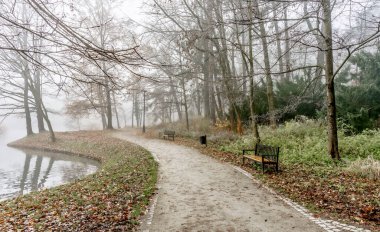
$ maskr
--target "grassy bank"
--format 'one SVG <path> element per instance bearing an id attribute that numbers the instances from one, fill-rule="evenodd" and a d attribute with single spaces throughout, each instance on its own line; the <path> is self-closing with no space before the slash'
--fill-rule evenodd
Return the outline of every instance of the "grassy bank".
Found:
<path id="1" fill-rule="evenodd" d="M 57 133 L 57 143 L 48 143 L 48 135 L 37 135 L 19 140 L 11 144 L 12 146 L 56 151 L 89 157 L 101 161 L 101 168 L 94 174 L 72 183 L 30 194 L 6 201 L 0 203 L 0 231 L 29 230 L 46 231 L 57 230 L 64 231 L 125 230 L 131 230 L 137 226 L 139 217 L 145 209 L 150 197 L 154 193 L 157 176 L 157 165 L 149 153 L 140 147 L 118 139 L 113 138 L 102 132 L 72 132 L 68 133 Z"/>
<path id="2" fill-rule="evenodd" d="M 342 131 L 339 135 L 340 139 L 340 151 L 342 158 L 342 162 L 334 163 L 327 153 L 327 133 L 323 122 L 309 120 L 303 123 L 297 122 L 289 122 L 274 130 L 267 127 L 260 127 L 262 143 L 280 147 L 280 166 L 281 172 L 277 174 L 273 173 L 262 174 L 260 169 L 256 169 L 249 165 L 242 167 L 253 174 L 262 181 L 282 194 L 306 206 L 317 215 L 369 228 L 375 231 L 380 231 L 380 131 L 365 131 L 359 135 L 345 136 Z M 197 148 L 203 153 L 223 161 L 242 166 L 241 161 L 242 148 L 253 148 L 256 140 L 249 134 L 240 137 L 226 131 L 222 131 L 214 128 L 197 132 L 193 131 L 189 132 L 181 130 L 176 130 L 180 136 L 176 141 L 185 145 Z M 208 134 L 208 148 L 198 145 L 198 136 L 202 134 Z"/>

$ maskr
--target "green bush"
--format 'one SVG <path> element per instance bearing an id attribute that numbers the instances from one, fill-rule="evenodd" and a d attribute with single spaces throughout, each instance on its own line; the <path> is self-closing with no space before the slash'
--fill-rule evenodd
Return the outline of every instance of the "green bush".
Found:
<path id="1" fill-rule="evenodd" d="M 324 121 L 307 120 L 303 123 L 291 121 L 279 126 L 277 130 L 272 130 L 270 127 L 264 126 L 260 128 L 261 143 L 280 147 L 280 161 L 282 164 L 289 165 L 299 164 L 316 167 L 332 167 L 336 165 L 328 154 L 327 149 L 327 133 Z M 376 159 L 380 160 L 380 131 L 376 130 L 367 130 L 360 134 L 352 136 L 345 136 L 343 132 L 339 131 L 339 135 L 340 151 L 342 159 L 348 163 L 352 162 L 360 157 L 365 158 L 371 155 Z M 243 148 L 250 148 L 254 147 L 255 141 L 252 135 L 246 135 L 231 143 L 220 147 L 221 150 L 240 155 Z"/>
<path id="2" fill-rule="evenodd" d="M 349 136 L 345 137 L 340 140 L 340 145 L 341 153 L 343 157 L 347 157 L 352 160 L 359 158 L 365 158 L 372 155 L 375 159 L 380 160 L 380 130 L 366 130 L 361 133 L 353 136 Z"/>

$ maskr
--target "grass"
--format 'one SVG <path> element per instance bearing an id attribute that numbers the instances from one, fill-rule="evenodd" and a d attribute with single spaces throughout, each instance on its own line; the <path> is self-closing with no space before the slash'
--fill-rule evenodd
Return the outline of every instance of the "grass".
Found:
<path id="1" fill-rule="evenodd" d="M 113 138 L 102 132 L 72 132 L 68 133 L 57 133 L 57 143 L 48 143 L 48 135 L 37 135 L 23 139 L 12 144 L 13 146 L 56 151 L 89 157 L 99 160 L 102 164 L 100 169 L 94 174 L 75 182 L 22 196 L 0 203 L 0 230 L 4 231 L 27 230 L 48 231 L 53 230 L 70 231 L 113 230 L 133 230 L 138 223 L 139 217 L 145 210 L 150 198 L 154 192 L 157 179 L 157 165 L 148 151 L 140 147 L 118 139 Z"/>
<path id="2" fill-rule="evenodd" d="M 280 126 L 277 130 L 273 130 L 268 127 L 260 127 L 261 142 L 263 143 L 280 147 L 281 161 L 283 165 L 304 165 L 313 168 L 319 168 L 320 170 L 329 169 L 337 169 L 336 165 L 328 154 L 327 149 L 327 134 L 326 129 L 323 123 L 313 120 L 309 120 L 303 123 L 293 122 L 288 122 Z M 375 130 L 371 131 L 366 131 L 361 134 L 352 136 L 345 136 L 343 133 L 339 133 L 340 154 L 344 162 L 337 165 L 345 167 L 358 160 L 371 156 L 375 160 L 380 160 L 380 131 Z M 243 148 L 255 146 L 255 141 L 252 135 L 246 135 L 235 141 L 225 144 L 219 148 L 223 151 L 230 152 L 239 156 Z"/>

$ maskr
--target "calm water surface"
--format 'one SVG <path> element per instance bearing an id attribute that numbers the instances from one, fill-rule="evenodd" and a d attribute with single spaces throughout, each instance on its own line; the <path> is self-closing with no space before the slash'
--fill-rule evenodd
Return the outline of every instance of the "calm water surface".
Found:
<path id="1" fill-rule="evenodd" d="M 67 183 L 93 173 L 97 170 L 99 163 L 93 160 L 80 157 L 57 153 L 34 151 L 36 150 L 20 150 L 12 148 L 6 146 L 6 144 L 19 138 L 23 137 L 23 131 L 8 130 L 0 132 L 0 200 L 11 198 L 23 194 Z"/>

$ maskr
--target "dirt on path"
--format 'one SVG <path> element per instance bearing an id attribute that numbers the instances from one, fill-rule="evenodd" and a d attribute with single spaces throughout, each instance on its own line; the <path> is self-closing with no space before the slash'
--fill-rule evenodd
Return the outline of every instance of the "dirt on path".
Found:
<path id="1" fill-rule="evenodd" d="M 228 164 L 223 163 L 204 155 L 193 149 L 175 144 L 169 141 L 154 139 L 148 139 L 125 132 L 116 132 L 114 136 L 140 145 L 150 151 L 160 164 L 157 196 L 153 199 L 150 211 L 144 218 L 140 230 L 158 232 L 165 231 L 252 231 L 256 232 L 263 231 L 267 232 L 272 231 L 291 232 L 298 231 L 324 231 L 317 225 L 255 182 L 248 178 Z"/>

